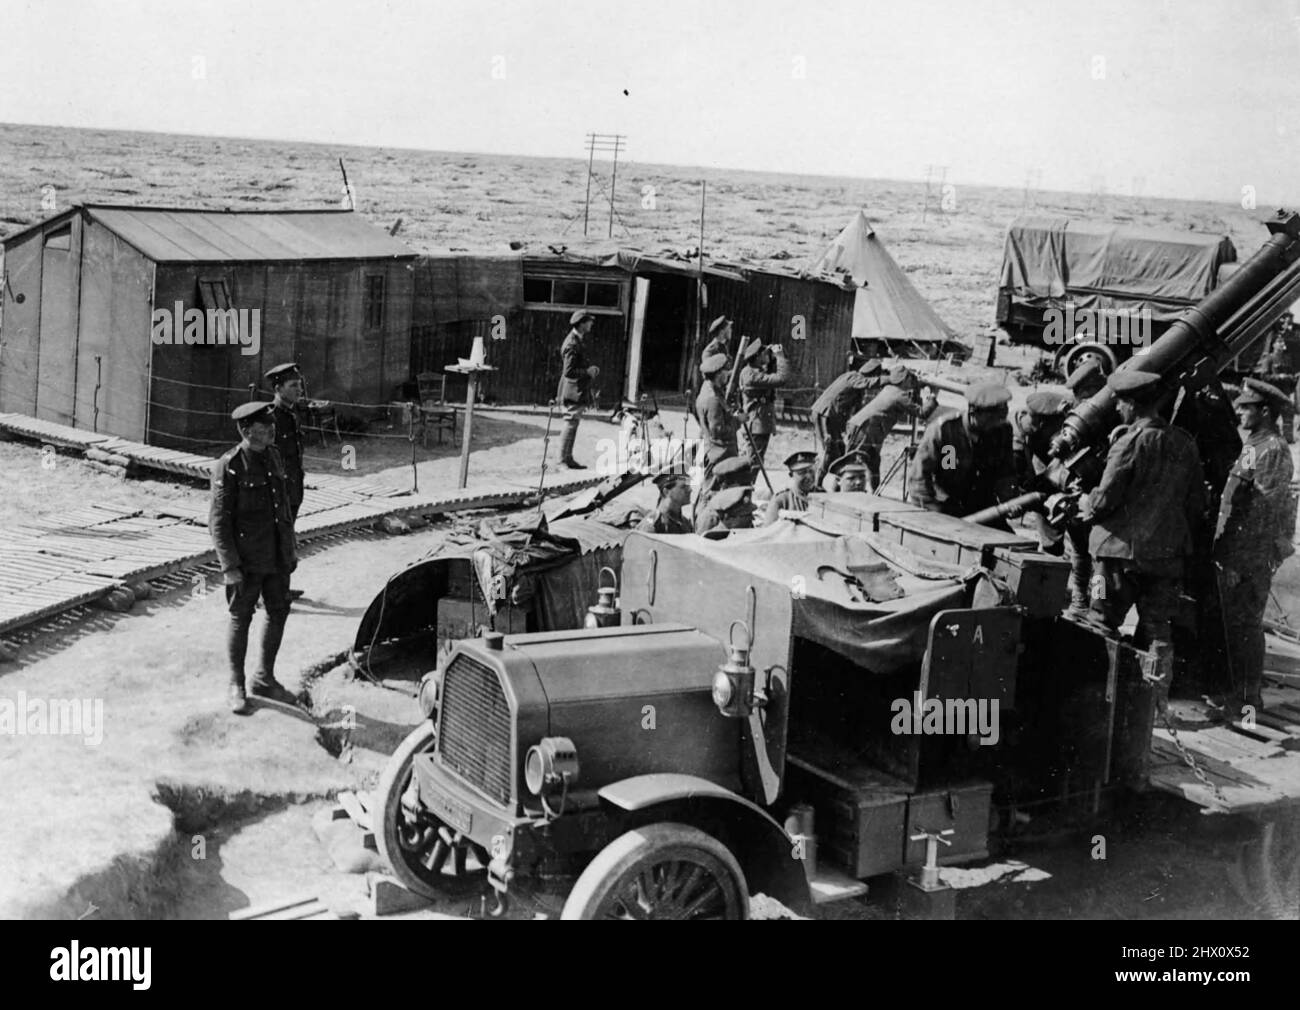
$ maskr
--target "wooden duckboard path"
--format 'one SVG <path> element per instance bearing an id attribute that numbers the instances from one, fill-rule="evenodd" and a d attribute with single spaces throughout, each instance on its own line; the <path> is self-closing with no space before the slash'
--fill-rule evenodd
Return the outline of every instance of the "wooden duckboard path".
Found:
<path id="1" fill-rule="evenodd" d="M 142 582 L 185 568 L 215 561 L 205 502 L 169 502 L 148 511 L 131 511 L 107 505 L 93 505 L 11 526 L 0 544 L 0 632 L 17 628 L 101 598 L 123 583 Z M 295 530 L 301 543 L 330 534 L 372 527 L 382 518 L 523 505 L 536 492 L 504 486 L 449 492 L 442 488 L 415 494 L 375 479 L 350 479 L 329 474 L 308 474 Z M 129 458 L 138 465 L 208 481 L 215 457 L 178 453 L 14 414 L 0 414 L 0 429 L 68 449 L 100 448 Z M 568 495 L 599 482 L 595 477 L 546 485 L 548 495 Z"/>
<path id="2" fill-rule="evenodd" d="M 1264 814 L 1285 807 L 1300 808 L 1300 689 L 1286 684 L 1264 688 L 1264 708 L 1251 728 L 1240 723 L 1177 731 L 1179 739 L 1219 792 L 1204 785 L 1186 764 L 1167 729 L 1158 722 L 1153 737 L 1150 783 L 1155 787 L 1184 798 L 1202 807 L 1206 813 Z"/>

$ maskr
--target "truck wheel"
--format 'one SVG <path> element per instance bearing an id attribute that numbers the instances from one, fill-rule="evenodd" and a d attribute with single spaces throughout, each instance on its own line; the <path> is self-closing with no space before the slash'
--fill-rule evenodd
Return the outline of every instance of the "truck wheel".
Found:
<path id="1" fill-rule="evenodd" d="M 436 741 L 433 722 L 426 720 L 406 737 L 391 757 L 373 794 L 380 803 L 372 813 L 372 825 L 379 854 L 387 861 L 397 879 L 411 891 L 429 898 L 437 898 L 441 893 L 437 885 L 442 877 L 442 867 L 450 851 L 437 830 L 443 826 L 431 820 L 422 831 L 413 830 L 402 813 L 401 800 L 412 779 L 412 761 L 418 755 L 432 750 Z M 441 845 L 443 850 L 435 855 L 434 850 Z"/>
<path id="2" fill-rule="evenodd" d="M 678 823 L 664 822 L 629 831 L 606 846 L 584 870 L 564 905 L 561 919 L 723 919 L 730 920 L 749 918 L 749 894 L 743 873 L 735 857 L 720 841 L 696 828 Z"/>

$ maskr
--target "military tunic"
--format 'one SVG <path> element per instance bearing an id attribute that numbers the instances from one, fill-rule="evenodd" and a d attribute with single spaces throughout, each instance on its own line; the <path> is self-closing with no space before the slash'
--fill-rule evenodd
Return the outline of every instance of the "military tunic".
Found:
<path id="1" fill-rule="evenodd" d="M 279 454 L 287 482 L 290 505 L 295 520 L 303 500 L 304 490 L 303 440 L 301 425 L 292 406 L 276 401 L 271 412 L 275 428 L 275 448 Z"/>
<path id="2" fill-rule="evenodd" d="M 1150 642 L 1171 642 L 1171 622 L 1177 611 L 1186 562 L 1193 549 L 1193 538 L 1204 508 L 1203 468 L 1194 440 L 1184 431 L 1158 418 L 1139 418 L 1111 444 L 1101 482 L 1081 502 L 1080 519 L 1093 524 L 1088 544 L 1098 572 L 1093 581 L 1092 606 L 1109 626 L 1117 628 L 1130 607 L 1137 604 L 1140 622 Z"/>
<path id="3" fill-rule="evenodd" d="M 803 512 L 808 511 L 809 499 L 808 494 L 800 491 L 794 487 L 789 487 L 773 495 L 767 504 L 763 521 L 764 526 L 773 524 L 780 518 L 779 514 L 781 510 Z"/>
<path id="4" fill-rule="evenodd" d="M 1278 432 L 1271 428 L 1251 433 L 1226 482 L 1217 519 L 1213 557 L 1222 570 L 1220 592 L 1231 670 L 1238 687 L 1244 686 L 1246 700 L 1258 703 L 1265 656 L 1265 637 L 1262 623 L 1274 571 L 1293 550 L 1297 506 L 1290 489 L 1294 468 L 1289 449 Z"/>
<path id="5" fill-rule="evenodd" d="M 976 437 L 968 428 L 965 415 L 947 412 L 934 418 L 927 427 L 918 444 L 915 460 L 908 477 L 908 500 L 929 510 L 959 517 L 973 513 L 1014 497 L 1018 492 L 1012 448 L 1011 426 L 1003 424 Z"/>
<path id="6" fill-rule="evenodd" d="M 706 447 L 706 463 L 709 470 L 723 460 L 738 455 L 737 424 L 735 417 L 723 402 L 712 382 L 705 382 L 696 400 L 696 414 L 704 431 Z"/>
<path id="7" fill-rule="evenodd" d="M 674 517 L 657 508 L 644 516 L 637 527 L 637 531 L 650 532 L 665 535 L 686 534 L 694 532 L 694 528 L 690 520 L 683 515 Z"/>
<path id="8" fill-rule="evenodd" d="M 562 368 L 561 376 L 557 391 L 557 398 L 564 407 L 586 406 L 592 383 L 587 356 L 584 337 L 575 329 L 570 330 L 561 346 Z"/>
<path id="9" fill-rule="evenodd" d="M 256 573 L 292 572 L 296 567 L 296 545 L 287 476 L 278 452 L 271 446 L 263 453 L 255 453 L 242 442 L 222 456 L 214 465 L 212 472 L 209 529 L 223 574 L 239 570 L 245 575 Z"/>

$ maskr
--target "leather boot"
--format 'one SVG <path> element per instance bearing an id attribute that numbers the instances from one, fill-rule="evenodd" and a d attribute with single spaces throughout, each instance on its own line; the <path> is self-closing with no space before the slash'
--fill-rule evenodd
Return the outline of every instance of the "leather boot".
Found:
<path id="1" fill-rule="evenodd" d="M 577 419 L 566 421 L 561 441 L 560 452 L 560 463 L 570 469 L 585 469 L 585 467 L 575 461 L 572 455 L 579 423 Z"/>
<path id="2" fill-rule="evenodd" d="M 250 691 L 254 696 L 292 705 L 297 705 L 297 697 L 285 688 L 274 676 L 274 666 L 283 635 L 285 620 L 283 616 L 277 619 L 268 614 L 262 640 L 260 670 L 253 676 Z"/>
<path id="3" fill-rule="evenodd" d="M 245 686 L 244 665 L 251 618 L 244 621 L 233 617 L 228 626 L 227 647 L 230 670 L 230 678 L 228 692 L 228 702 L 231 713 L 242 714 L 247 710 Z"/>

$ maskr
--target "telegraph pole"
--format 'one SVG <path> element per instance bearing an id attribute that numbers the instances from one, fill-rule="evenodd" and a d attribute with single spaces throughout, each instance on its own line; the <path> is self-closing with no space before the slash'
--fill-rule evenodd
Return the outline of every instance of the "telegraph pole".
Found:
<path id="1" fill-rule="evenodd" d="M 614 215 L 614 195 L 619 154 L 624 148 L 626 136 L 617 134 L 606 134 L 588 133 L 586 139 L 589 158 L 584 215 L 584 237 L 588 232 L 591 186 L 594 173 L 594 156 L 597 151 L 604 153 L 612 153 L 613 159 L 609 200 L 609 213 L 608 236 L 612 238 L 612 230 Z"/>

